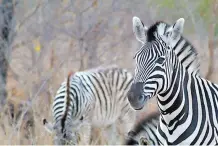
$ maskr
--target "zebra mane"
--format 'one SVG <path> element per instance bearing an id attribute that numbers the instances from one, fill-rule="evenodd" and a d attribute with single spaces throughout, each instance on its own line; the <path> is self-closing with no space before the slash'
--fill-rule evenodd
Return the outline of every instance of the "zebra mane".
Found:
<path id="1" fill-rule="evenodd" d="M 68 73 L 66 84 L 66 107 L 64 108 L 66 108 L 62 118 L 61 121 L 62 134 L 64 132 L 65 124 L 65 122 L 67 118 L 67 114 L 69 110 L 70 104 L 70 98 L 69 94 L 70 86 L 70 80 L 71 76 L 75 73 L 71 71 Z"/>
<path id="2" fill-rule="evenodd" d="M 157 21 L 157 22 L 150 26 L 147 31 L 147 42 L 151 42 L 156 39 L 155 34 L 156 31 L 157 33 L 158 26 L 161 24 L 166 24 L 166 26 L 171 26 L 167 24 L 162 21 Z"/>
<path id="3" fill-rule="evenodd" d="M 181 65 L 185 66 L 187 68 L 191 66 L 189 65 L 193 66 L 191 70 L 191 72 L 197 72 L 197 74 L 200 74 L 200 65 L 197 51 L 196 50 L 192 43 L 182 35 L 179 41 L 177 43 L 173 49 L 177 57 L 184 58 L 188 57 L 192 59 L 191 64 L 185 64 L 183 63 L 183 59 L 179 61 L 183 64 Z M 155 34 L 158 33 L 158 29 L 160 26 L 163 30 L 165 32 L 167 28 L 169 28 L 171 25 L 163 21 L 158 21 L 156 22 L 148 28 L 147 33 L 147 42 L 151 42 L 155 40 L 156 38 Z M 179 43 L 180 43 L 184 40 L 186 42 L 186 46 L 184 47 L 178 52 L 175 51 L 176 47 L 178 47 Z M 188 47 L 189 46 L 191 47 Z"/>
<path id="4" fill-rule="evenodd" d="M 87 70 L 89 72 L 103 72 L 113 69 L 119 69 L 119 66 L 115 64 L 111 64 L 113 65 L 105 65 L 107 66 L 103 65 L 99 66 L 98 67 Z"/>

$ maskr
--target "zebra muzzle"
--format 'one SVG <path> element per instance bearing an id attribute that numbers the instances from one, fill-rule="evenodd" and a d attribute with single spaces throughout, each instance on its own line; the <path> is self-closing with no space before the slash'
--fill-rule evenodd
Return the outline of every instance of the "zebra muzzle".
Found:
<path id="1" fill-rule="evenodd" d="M 149 100 L 149 96 L 141 95 L 140 96 L 133 98 L 129 99 L 130 105 L 136 110 L 141 110 L 144 106 L 147 100 L 148 98 Z"/>

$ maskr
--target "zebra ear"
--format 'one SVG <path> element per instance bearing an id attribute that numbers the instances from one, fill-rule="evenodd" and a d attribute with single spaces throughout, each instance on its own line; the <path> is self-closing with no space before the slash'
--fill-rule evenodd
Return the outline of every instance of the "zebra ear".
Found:
<path id="1" fill-rule="evenodd" d="M 173 27 L 173 30 L 176 31 L 181 34 L 182 33 L 183 33 L 184 22 L 185 22 L 184 18 L 181 18 L 177 20 Z"/>
<path id="2" fill-rule="evenodd" d="M 170 37 L 174 40 L 175 40 L 179 39 L 181 35 L 183 32 L 184 22 L 185 22 L 184 18 L 182 18 L 178 19 L 170 28 L 168 32 L 167 30 L 167 32 L 168 37 Z"/>
<path id="3" fill-rule="evenodd" d="M 54 127 L 53 129 L 53 124 L 52 124 L 45 119 L 43 119 L 43 123 L 44 127 L 46 130 L 47 131 L 50 133 L 53 133 Z"/>
<path id="4" fill-rule="evenodd" d="M 145 35 L 147 31 L 147 27 L 146 26 L 145 27 L 143 23 L 138 17 L 134 16 L 132 20 L 133 24 L 133 31 L 135 35 L 137 40 L 141 42 L 143 44 L 145 43 L 146 39 L 146 35 Z"/>

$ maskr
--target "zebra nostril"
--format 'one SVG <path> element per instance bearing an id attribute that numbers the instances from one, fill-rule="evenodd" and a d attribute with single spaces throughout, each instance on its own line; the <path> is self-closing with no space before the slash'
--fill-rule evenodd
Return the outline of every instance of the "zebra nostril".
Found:
<path id="1" fill-rule="evenodd" d="M 143 101 L 145 97 L 142 95 L 141 94 L 138 98 L 139 101 Z"/>

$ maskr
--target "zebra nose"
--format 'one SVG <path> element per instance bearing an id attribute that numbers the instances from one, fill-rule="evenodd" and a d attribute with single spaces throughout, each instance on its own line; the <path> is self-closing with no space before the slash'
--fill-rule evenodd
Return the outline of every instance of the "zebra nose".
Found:
<path id="1" fill-rule="evenodd" d="M 129 91 L 127 95 L 128 97 L 128 98 L 132 99 L 133 95 L 134 96 L 132 91 Z"/>

